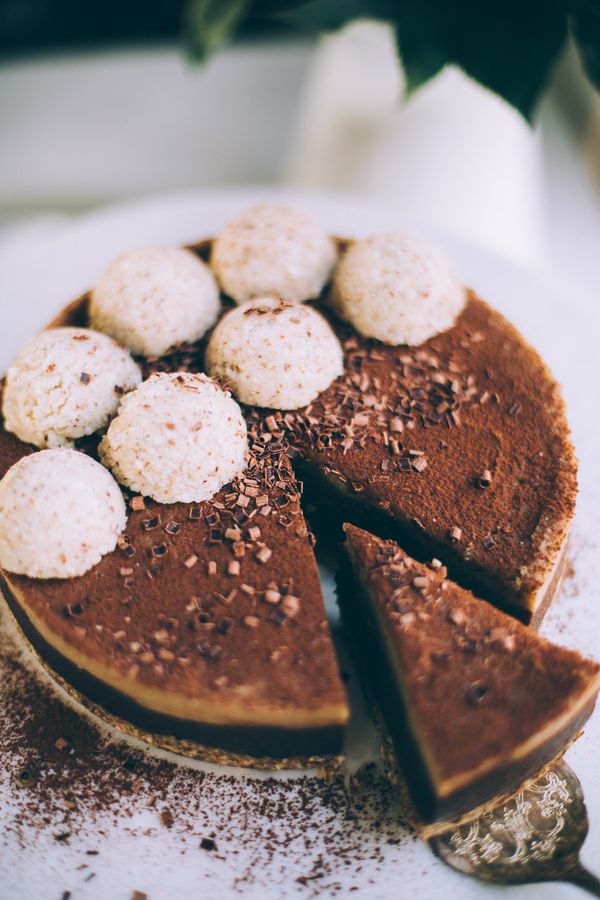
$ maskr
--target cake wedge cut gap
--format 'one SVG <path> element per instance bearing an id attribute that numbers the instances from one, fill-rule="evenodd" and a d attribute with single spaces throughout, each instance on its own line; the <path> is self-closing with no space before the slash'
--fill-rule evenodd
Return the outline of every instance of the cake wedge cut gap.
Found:
<path id="1" fill-rule="evenodd" d="M 550 641 L 448 580 L 440 563 L 434 569 L 413 560 L 392 540 L 384 540 L 354 526 L 346 525 L 345 556 L 339 579 L 339 597 L 343 620 L 366 690 L 380 710 L 399 761 L 419 820 L 425 823 L 451 822 L 492 805 L 496 799 L 513 793 L 561 753 L 577 737 L 593 709 L 600 684 L 600 665 Z"/>

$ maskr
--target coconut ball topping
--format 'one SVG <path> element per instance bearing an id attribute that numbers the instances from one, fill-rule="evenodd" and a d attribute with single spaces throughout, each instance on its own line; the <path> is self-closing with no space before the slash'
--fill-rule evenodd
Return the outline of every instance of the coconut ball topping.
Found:
<path id="1" fill-rule="evenodd" d="M 159 373 L 153 375 L 138 388 L 125 397 L 118 413 L 100 444 L 100 456 L 105 465 L 111 468 L 117 480 L 133 490 L 163 503 L 204 501 L 211 498 L 238 473 L 244 469 L 247 449 L 247 429 L 240 408 L 229 394 L 203 374 L 175 373 Z"/>
<path id="2" fill-rule="evenodd" d="M 96 461 L 79 451 L 67 449 L 55 449 L 36 452 L 24 457 L 11 467 L 0 482 L 0 566 L 7 571 L 36 578 L 68 578 L 82 575 L 100 561 L 101 557 L 115 549 L 118 536 L 126 526 L 126 508 L 120 489 L 110 473 Z"/>
<path id="3" fill-rule="evenodd" d="M 140 383 L 142 377 L 139 368 L 128 352 L 106 335 L 84 328 L 61 327 L 45 331 L 28 340 L 7 373 L 3 401 L 4 426 L 22 440 L 40 447 L 68 446 L 76 439 L 104 429 L 116 413 L 123 394 Z"/>
<path id="4" fill-rule="evenodd" d="M 364 335 L 392 345 L 418 345 L 435 335 L 448 329 L 454 325 L 465 304 L 465 291 L 445 254 L 423 237 L 403 232 L 392 232 L 375 235 L 353 243 L 339 262 L 334 278 L 329 302 L 334 310 Z"/>
<path id="5" fill-rule="evenodd" d="M 265 298 L 251 301 L 227 313 L 221 320 L 213 332 L 207 349 L 206 362 L 210 374 L 225 380 L 239 401 L 250 405 L 280 409 L 295 409 L 308 405 L 343 372 L 343 355 L 340 343 L 324 317 L 310 306 L 272 298 Z"/>
<path id="6" fill-rule="evenodd" d="M 211 266 L 224 292 L 238 303 L 243 303 L 253 298 L 270 295 L 298 301 L 316 298 L 329 280 L 336 258 L 335 246 L 329 236 L 306 214 L 283 206 L 263 204 L 248 211 L 226 225 L 213 244 Z"/>
<path id="7" fill-rule="evenodd" d="M 160 246 L 132 251 L 120 257 L 111 264 L 101 277 L 91 296 L 89 311 L 91 326 L 112 336 L 135 354 L 153 358 L 164 355 L 179 344 L 198 340 L 216 321 L 220 307 L 218 287 L 208 266 L 189 250 Z"/>

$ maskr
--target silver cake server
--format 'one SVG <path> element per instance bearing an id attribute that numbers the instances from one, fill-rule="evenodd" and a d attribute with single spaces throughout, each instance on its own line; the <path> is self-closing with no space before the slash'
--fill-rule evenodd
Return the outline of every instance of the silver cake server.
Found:
<path id="1" fill-rule="evenodd" d="M 564 760 L 560 760 L 520 793 L 477 819 L 430 839 L 431 848 L 444 862 L 462 873 L 500 884 L 519 884 L 549 881 L 564 881 L 574 884 L 600 898 L 600 879 L 588 871 L 580 862 L 579 853 L 588 832 L 588 819 L 581 785 L 576 775 Z"/>

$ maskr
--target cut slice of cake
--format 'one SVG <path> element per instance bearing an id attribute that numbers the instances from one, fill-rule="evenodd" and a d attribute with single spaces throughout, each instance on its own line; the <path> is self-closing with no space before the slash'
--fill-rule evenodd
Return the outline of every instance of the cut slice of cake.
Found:
<path id="1" fill-rule="evenodd" d="M 398 756 L 417 812 L 425 822 L 456 819 L 513 791 L 563 751 L 578 735 L 593 708 L 600 683 L 600 666 L 576 652 L 550 643 L 533 631 L 447 579 L 445 570 L 437 562 L 432 569 L 413 560 L 394 542 L 383 540 L 351 525 L 346 525 L 346 562 L 340 578 L 340 602 L 345 625 L 367 687 L 381 711 Z"/>

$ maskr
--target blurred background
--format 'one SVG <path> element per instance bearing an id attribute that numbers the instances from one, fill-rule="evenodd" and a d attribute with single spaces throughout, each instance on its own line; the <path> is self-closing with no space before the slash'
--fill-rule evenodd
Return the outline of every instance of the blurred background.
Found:
<path id="1" fill-rule="evenodd" d="M 402 219 L 426 221 L 540 272 L 576 304 L 600 308 L 600 99 L 586 76 L 581 26 L 579 53 L 570 29 L 547 11 L 562 4 L 531 2 L 524 22 L 518 3 L 503 4 L 480 22 L 476 3 L 458 4 L 464 17 L 450 21 L 439 2 L 387 4 L 318 2 L 250 4 L 239 0 L 148 3 L 107 0 L 100 7 L 63 0 L 0 0 L 0 255 L 33 240 L 44 240 L 85 210 L 146 194 L 208 186 L 265 184 L 348 191 L 396 206 Z M 539 61 L 539 81 L 530 63 Z"/>

